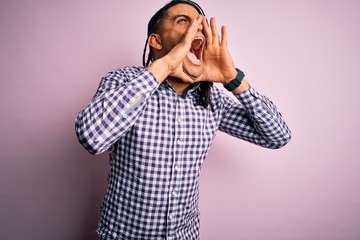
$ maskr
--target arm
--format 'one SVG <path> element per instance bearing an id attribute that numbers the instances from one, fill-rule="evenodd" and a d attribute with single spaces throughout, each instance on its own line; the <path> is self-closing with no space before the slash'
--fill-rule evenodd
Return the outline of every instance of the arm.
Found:
<path id="1" fill-rule="evenodd" d="M 291 136 L 291 132 L 273 103 L 250 87 L 247 81 L 243 79 L 240 85 L 235 89 L 232 92 L 239 102 L 232 101 L 229 97 L 223 96 L 224 104 L 224 111 L 221 117 L 219 129 L 234 136 L 259 145 L 269 148 L 280 148 L 290 141 Z M 227 29 L 224 25 L 221 29 L 221 38 L 217 30 L 215 19 L 211 17 L 209 28 L 204 19 L 203 22 L 204 32 L 207 44 L 204 53 L 204 62 L 205 68 L 204 73 L 199 80 L 216 82 L 220 82 L 225 85 L 229 83 L 237 74 L 233 61 L 227 46 Z"/>
<path id="2" fill-rule="evenodd" d="M 169 75 L 177 77 L 185 81 L 192 82 L 193 80 L 182 71 L 181 64 L 182 60 L 188 52 L 191 46 L 192 40 L 202 22 L 201 14 L 197 19 L 193 19 L 191 24 L 187 31 L 185 36 L 182 41 L 167 54 L 161 58 L 155 61 L 145 69 L 126 68 L 109 74 L 101 81 L 98 91 L 88 106 L 77 115 L 75 126 L 77 135 L 80 142 L 91 154 L 99 154 L 106 150 L 127 132 L 135 122 L 138 116 L 142 113 L 147 101 L 151 95 L 164 80 Z"/>
<path id="3" fill-rule="evenodd" d="M 124 134 L 129 130 L 146 105 L 146 102 L 159 85 L 153 74 L 144 68 L 125 68 L 111 72 L 104 77 L 101 81 L 98 90 L 88 106 L 79 113 L 75 122 L 75 128 L 77 136 L 81 144 L 92 154 L 100 154 L 106 150 Z"/>
<path id="4" fill-rule="evenodd" d="M 223 113 L 219 128 L 220 130 L 233 136 L 267 148 L 277 149 L 287 144 L 291 138 L 291 132 L 277 108 L 269 99 L 264 96 L 259 94 L 256 90 L 250 87 L 245 91 L 241 91 L 237 94 L 234 90 L 234 96 L 239 100 L 240 104 L 237 102 L 232 100 L 226 96 L 225 98 L 224 105 L 225 110 Z"/>

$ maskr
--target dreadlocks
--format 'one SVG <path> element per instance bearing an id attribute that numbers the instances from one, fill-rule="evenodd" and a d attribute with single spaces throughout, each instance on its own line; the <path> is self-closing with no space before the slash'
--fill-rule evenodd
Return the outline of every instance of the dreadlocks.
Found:
<path id="1" fill-rule="evenodd" d="M 205 14 L 200 6 L 196 3 L 192 1 L 188 0 L 173 0 L 167 4 L 155 13 L 155 14 L 150 20 L 148 24 L 147 37 L 151 34 L 157 32 L 163 20 L 167 13 L 167 10 L 173 6 L 181 3 L 188 4 L 194 7 L 201 15 L 205 16 Z M 211 88 L 214 84 L 211 82 L 200 82 L 197 92 L 195 103 L 195 105 L 199 105 L 206 108 L 210 105 L 211 110 L 214 111 L 214 106 L 211 100 Z M 143 55 L 143 64 L 146 68 L 153 60 L 153 51 L 150 45 L 149 47 L 149 52 L 146 60 L 146 52 L 148 44 L 147 38 L 145 44 Z M 186 96 L 186 90 L 184 95 L 182 96 Z"/>

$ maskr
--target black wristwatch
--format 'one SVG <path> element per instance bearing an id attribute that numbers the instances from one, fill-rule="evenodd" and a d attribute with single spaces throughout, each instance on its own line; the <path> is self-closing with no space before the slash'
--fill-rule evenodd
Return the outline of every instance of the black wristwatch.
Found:
<path id="1" fill-rule="evenodd" d="M 241 83 L 245 75 L 242 71 L 237 68 L 236 67 L 237 73 L 237 74 L 233 80 L 228 83 L 229 84 L 224 85 L 225 89 L 229 90 L 227 91 L 232 91 L 238 87 Z"/>

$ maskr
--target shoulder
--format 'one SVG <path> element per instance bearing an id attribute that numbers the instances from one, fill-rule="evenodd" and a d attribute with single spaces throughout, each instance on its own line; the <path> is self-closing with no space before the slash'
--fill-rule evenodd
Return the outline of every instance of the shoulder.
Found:
<path id="1" fill-rule="evenodd" d="M 211 100 L 216 110 L 218 110 L 222 109 L 226 100 L 226 96 L 221 88 L 214 84 L 211 88 Z"/>
<path id="2" fill-rule="evenodd" d="M 216 109 L 220 110 L 221 109 L 227 108 L 234 105 L 235 104 L 241 104 L 237 101 L 235 96 L 230 96 L 233 94 L 222 88 L 216 84 L 215 83 L 212 87 L 211 92 L 211 98 L 214 105 Z"/>
<path id="3" fill-rule="evenodd" d="M 219 102 L 222 103 L 228 99 L 229 98 L 226 94 L 225 92 L 224 94 L 224 90 L 220 88 L 220 87 L 215 84 L 214 84 L 211 89 L 211 96 L 214 101 L 215 99 L 215 102 Z"/>
<path id="4" fill-rule="evenodd" d="M 105 79 L 109 80 L 122 81 L 126 82 L 135 77 L 145 72 L 146 70 L 146 68 L 145 67 L 133 66 L 125 66 L 127 67 L 119 68 L 118 68 L 107 73 L 104 77 Z"/>

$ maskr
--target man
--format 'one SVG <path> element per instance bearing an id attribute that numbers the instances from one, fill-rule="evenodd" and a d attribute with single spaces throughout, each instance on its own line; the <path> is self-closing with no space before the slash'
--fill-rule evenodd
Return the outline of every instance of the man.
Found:
<path id="1" fill-rule="evenodd" d="M 291 134 L 281 115 L 271 101 L 254 90 L 244 78 L 244 74 L 235 67 L 227 47 L 227 28 L 222 26 L 221 37 L 216 28 L 215 18 L 210 19 L 209 26 L 202 10 L 195 2 L 184 0 L 175 0 L 166 5 L 153 16 L 148 25 L 148 36 L 143 58 L 145 67 L 127 67 L 110 72 L 103 78 L 97 91 L 90 104 L 80 112 L 76 120 L 76 133 L 82 145 L 92 154 L 98 154 L 108 150 L 110 158 L 110 170 L 108 178 L 108 188 L 102 206 L 100 219 L 97 232 L 102 239 L 199 239 L 199 176 L 202 165 L 214 137 L 218 129 L 238 138 L 269 148 L 280 148 L 290 140 Z M 214 86 L 212 82 L 221 82 L 239 101 L 233 101 Z M 148 59 L 145 61 L 147 44 L 150 48 Z"/>

